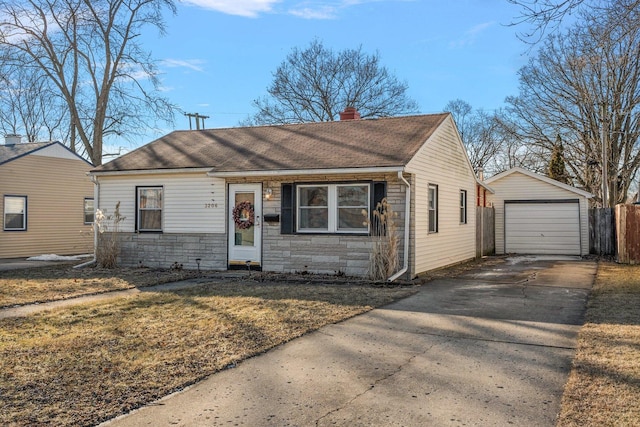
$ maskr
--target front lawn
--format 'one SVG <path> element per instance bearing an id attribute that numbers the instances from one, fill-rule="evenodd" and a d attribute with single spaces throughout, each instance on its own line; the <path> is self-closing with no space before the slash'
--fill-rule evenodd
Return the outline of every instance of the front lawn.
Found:
<path id="1" fill-rule="evenodd" d="M 150 286 L 163 283 L 178 281 L 201 276 L 197 271 L 140 268 L 104 269 L 94 267 L 75 269 L 69 263 L 60 265 L 4 271 L 0 271 L 0 308 L 5 307 L 65 299 L 84 295 L 140 287 Z"/>
<path id="2" fill-rule="evenodd" d="M 590 296 L 586 316 L 586 322 L 579 333 L 578 346 L 571 373 L 563 395 L 562 408 L 558 423 L 558 427 L 579 426 L 640 426 L 640 266 L 629 266 L 610 263 L 600 263 L 595 285 Z"/>
<path id="3" fill-rule="evenodd" d="M 288 284 L 262 283 L 246 280 L 232 283 L 213 283 L 185 290 L 169 292 L 148 292 L 46 312 L 22 318 L 10 318 L 0 320 L 0 425 L 42 425 L 71 426 L 94 425 L 178 390 L 228 366 L 327 324 L 340 321 L 415 292 L 413 287 L 389 288 L 347 283 L 338 285 L 293 283 Z"/>

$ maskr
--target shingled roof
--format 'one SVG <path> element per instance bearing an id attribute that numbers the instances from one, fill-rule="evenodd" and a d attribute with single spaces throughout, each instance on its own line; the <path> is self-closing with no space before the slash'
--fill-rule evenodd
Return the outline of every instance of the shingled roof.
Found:
<path id="1" fill-rule="evenodd" d="M 0 165 L 16 159 L 54 144 L 57 142 L 36 142 L 34 143 L 19 143 L 12 145 L 0 145 Z"/>
<path id="2" fill-rule="evenodd" d="M 304 124 L 179 131 L 174 131 L 131 152 L 92 170 L 99 173 L 104 172 L 184 169 L 195 168 L 211 168 L 212 172 L 272 171 L 293 170 L 385 167 L 405 166 L 420 148 L 447 117 L 448 113 L 387 118 L 310 123 Z"/>

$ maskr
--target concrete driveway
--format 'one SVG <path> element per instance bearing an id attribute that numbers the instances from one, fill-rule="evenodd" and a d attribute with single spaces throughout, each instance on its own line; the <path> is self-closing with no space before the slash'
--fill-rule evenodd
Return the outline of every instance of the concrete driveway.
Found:
<path id="1" fill-rule="evenodd" d="M 575 258 L 513 257 L 499 263 L 472 270 L 455 279 L 438 279 L 423 286 L 417 295 L 337 324 L 328 326 L 212 376 L 198 384 L 130 414 L 105 423 L 111 426 L 211 426 L 226 425 L 263 426 L 504 426 L 553 426 L 560 407 L 560 400 L 570 367 L 587 297 L 595 276 L 596 263 Z"/>

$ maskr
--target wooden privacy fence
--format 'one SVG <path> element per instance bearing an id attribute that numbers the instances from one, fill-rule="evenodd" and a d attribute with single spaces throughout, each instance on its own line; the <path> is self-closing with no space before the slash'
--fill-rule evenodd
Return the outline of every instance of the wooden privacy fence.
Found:
<path id="1" fill-rule="evenodd" d="M 616 247 L 616 238 L 615 217 L 613 208 L 591 208 L 589 211 L 589 253 L 599 255 L 614 255 Z"/>
<path id="2" fill-rule="evenodd" d="M 486 255 L 491 255 L 495 253 L 495 211 L 493 207 L 476 207 L 476 259 Z"/>
<path id="3" fill-rule="evenodd" d="M 615 209 L 616 211 L 616 220 L 617 258 L 617 262 L 627 264 L 640 264 L 640 205 L 617 205 Z"/>

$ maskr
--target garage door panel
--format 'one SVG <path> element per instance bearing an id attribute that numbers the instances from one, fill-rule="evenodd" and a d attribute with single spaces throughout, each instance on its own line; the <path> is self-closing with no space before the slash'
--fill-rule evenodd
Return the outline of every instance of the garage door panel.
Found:
<path id="1" fill-rule="evenodd" d="M 531 203 L 505 203 L 505 251 L 511 253 L 546 254 L 563 254 L 580 255 L 579 203 Z"/>

